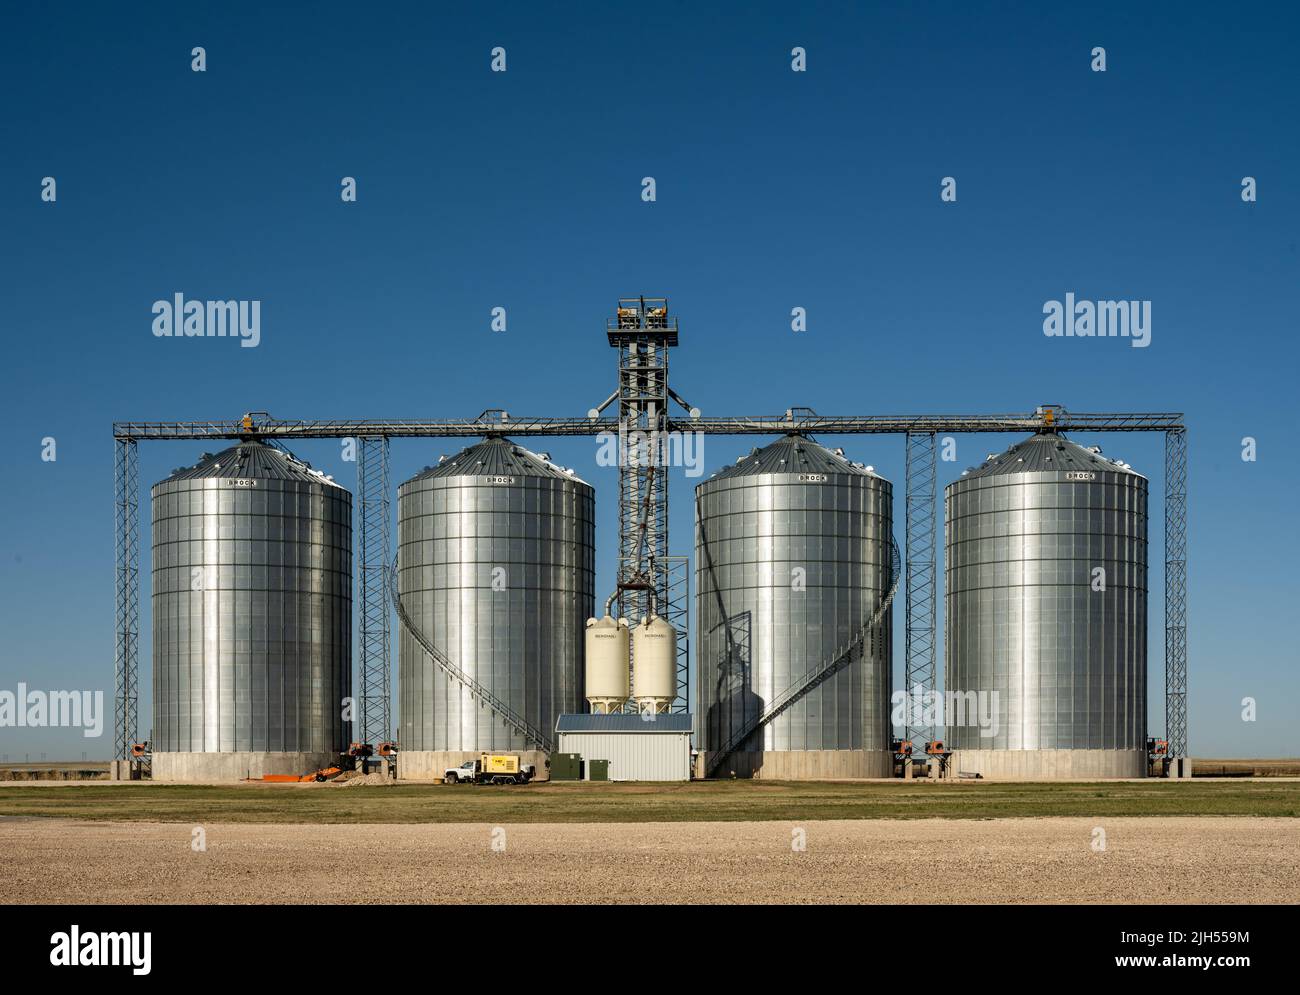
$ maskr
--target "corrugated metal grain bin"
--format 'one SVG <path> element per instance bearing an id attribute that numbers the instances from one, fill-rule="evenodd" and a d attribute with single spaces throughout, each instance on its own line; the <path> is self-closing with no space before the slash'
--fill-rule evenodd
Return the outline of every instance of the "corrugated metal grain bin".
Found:
<path id="1" fill-rule="evenodd" d="M 1046 431 L 991 457 L 946 488 L 946 688 L 978 711 L 996 709 L 996 727 L 948 715 L 947 739 L 958 769 L 1005 777 L 1141 777 L 1146 772 L 1148 487 L 1146 479 L 1128 466 Z"/>
<path id="2" fill-rule="evenodd" d="M 852 640 L 882 602 L 891 583 L 892 485 L 870 468 L 801 435 L 790 434 L 738 460 L 696 487 L 697 669 L 702 749 L 711 761 L 758 719 L 768 707 L 826 663 Z M 886 616 L 869 651 L 803 695 L 726 757 L 726 770 L 745 776 L 797 779 L 821 777 L 887 777 L 892 769 L 890 702 L 890 619 Z"/>
<path id="3" fill-rule="evenodd" d="M 352 552 L 351 495 L 347 490 L 286 451 L 248 439 L 215 455 L 204 454 L 196 465 L 178 470 L 152 488 L 154 733 L 153 776 L 156 780 L 217 780 L 304 772 L 336 761 L 347 742 L 342 703 L 351 693 Z"/>
<path id="4" fill-rule="evenodd" d="M 399 597 L 418 634 L 511 711 L 518 721 L 539 731 L 550 731 L 558 715 L 579 709 L 584 689 L 584 628 L 594 609 L 594 490 L 572 472 L 502 437 L 489 437 L 409 479 L 399 487 Z M 463 682 L 450 678 L 404 624 L 399 633 L 400 729 L 399 777 L 418 777 L 477 755 L 478 751 L 520 753 L 541 770 L 546 758 L 536 742 L 475 698 Z"/>

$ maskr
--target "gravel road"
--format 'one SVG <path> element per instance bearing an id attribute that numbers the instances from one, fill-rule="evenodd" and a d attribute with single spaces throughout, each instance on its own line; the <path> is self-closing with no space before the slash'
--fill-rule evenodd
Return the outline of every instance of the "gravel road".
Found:
<path id="1" fill-rule="evenodd" d="M 247 902 L 592 903 L 608 902 L 731 903 L 1020 903 L 1292 903 L 1300 901 L 1300 819 L 1161 818 L 775 822 L 480 825 L 264 825 L 212 823 L 204 826 L 206 852 L 192 849 L 195 827 L 183 824 L 83 822 L 0 817 L 0 903 L 243 903 Z M 381 845 L 394 859 L 357 856 Z M 1105 831 L 1105 849 L 1095 849 L 1097 827 Z"/>

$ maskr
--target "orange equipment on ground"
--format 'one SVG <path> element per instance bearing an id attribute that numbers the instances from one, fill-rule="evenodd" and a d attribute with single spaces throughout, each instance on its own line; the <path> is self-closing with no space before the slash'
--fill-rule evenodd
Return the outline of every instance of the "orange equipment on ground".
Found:
<path id="1" fill-rule="evenodd" d="M 333 766 L 315 771 L 301 776 L 297 775 L 268 774 L 263 776 L 261 780 L 265 782 L 282 783 L 324 782 L 338 776 L 343 772 L 341 767 Z"/>

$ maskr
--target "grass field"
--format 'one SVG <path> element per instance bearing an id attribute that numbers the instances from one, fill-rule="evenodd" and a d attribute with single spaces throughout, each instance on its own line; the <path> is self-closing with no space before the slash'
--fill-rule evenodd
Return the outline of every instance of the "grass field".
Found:
<path id="1" fill-rule="evenodd" d="M 1030 783 L 952 782 L 944 784 L 722 781 L 667 785 L 566 783 L 508 787 L 409 785 L 352 788 L 332 785 L 287 785 L 35 784 L 0 788 L 0 816 L 35 816 L 107 821 L 286 823 L 609 823 L 782 820 L 1146 816 L 1229 816 L 1300 817 L 1300 781 Z"/>
<path id="2" fill-rule="evenodd" d="M 1194 761 L 1194 772 L 1196 776 L 1209 777 L 1229 777 L 1242 776 L 1265 777 L 1293 777 L 1300 776 L 1300 759 L 1292 758 L 1270 759 L 1221 759 L 1196 757 Z"/>

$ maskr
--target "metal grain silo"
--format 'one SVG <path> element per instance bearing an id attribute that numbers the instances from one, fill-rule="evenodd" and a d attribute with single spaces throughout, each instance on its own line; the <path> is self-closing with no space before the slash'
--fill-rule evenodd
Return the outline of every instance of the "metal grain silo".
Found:
<path id="1" fill-rule="evenodd" d="M 351 695 L 352 538 L 350 492 L 290 454 L 257 441 L 246 441 L 174 473 L 152 487 L 153 733 L 154 780 L 223 779 L 275 773 L 302 773 L 333 763 L 347 746 L 342 700 Z"/>
<path id="2" fill-rule="evenodd" d="M 584 692 L 584 628 L 594 609 L 594 490 L 568 470 L 501 437 L 490 437 L 408 480 L 399 487 L 400 777 L 441 776 L 442 770 L 485 751 L 519 751 L 542 771 L 545 757 L 538 740 L 550 742 L 558 715 L 579 711 Z"/>
<path id="3" fill-rule="evenodd" d="M 949 693 L 947 738 L 959 770 L 1009 777 L 1134 777 L 1146 773 L 1147 655 L 1147 480 L 1130 467 L 1044 431 L 995 456 L 946 487 L 946 689 Z M 982 729 L 971 714 L 981 712 L 997 722 Z"/>
<path id="4" fill-rule="evenodd" d="M 892 582 L 892 487 L 886 479 L 803 436 L 791 434 L 737 461 L 696 488 L 697 635 L 702 747 L 706 770 L 713 770 L 719 753 L 853 639 L 882 604 Z M 890 706 L 890 625 L 887 611 L 866 652 L 794 701 L 723 760 L 721 770 L 769 778 L 890 776 L 892 769 Z"/>

